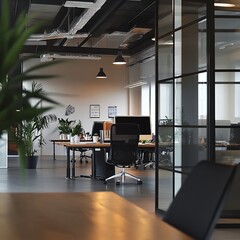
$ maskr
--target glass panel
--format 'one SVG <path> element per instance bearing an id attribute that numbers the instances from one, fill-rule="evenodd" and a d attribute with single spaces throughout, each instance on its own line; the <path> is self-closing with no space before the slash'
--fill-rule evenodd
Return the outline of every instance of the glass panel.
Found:
<path id="1" fill-rule="evenodd" d="M 176 79 L 175 84 L 175 125 L 182 125 L 182 83 L 181 78 L 177 78 L 179 79 Z"/>
<path id="2" fill-rule="evenodd" d="M 190 73 L 197 72 L 200 70 L 206 69 L 206 64 L 207 60 L 206 56 L 206 21 L 202 21 L 192 25 L 176 32 L 175 33 L 175 76 Z"/>
<path id="3" fill-rule="evenodd" d="M 179 173 L 175 173 L 174 175 L 175 179 L 175 185 L 174 194 L 175 196 L 181 187 L 183 182 L 182 176 L 183 178 L 183 175 Z"/>
<path id="4" fill-rule="evenodd" d="M 159 151 L 159 166 L 168 168 L 172 168 L 173 164 L 173 126 L 171 121 L 168 121 L 164 122 L 160 122 L 159 127 Z"/>
<path id="5" fill-rule="evenodd" d="M 240 149 L 240 124 L 238 123 L 232 123 L 230 127 L 220 128 L 216 128 L 215 133 L 216 131 L 216 142 L 215 146 L 216 154 L 216 161 L 220 163 L 231 164 L 236 164 L 240 163 L 240 159 L 239 155 Z M 223 125 L 223 123 L 220 124 Z"/>
<path id="6" fill-rule="evenodd" d="M 173 76 L 173 40 L 171 35 L 168 36 L 160 39 L 159 38 L 158 43 L 159 65 L 158 64 L 159 76 L 159 80 L 170 78 L 174 77 Z"/>
<path id="7" fill-rule="evenodd" d="M 216 69 L 240 69 L 239 57 L 240 49 L 240 32 L 233 32 L 237 30 L 233 28 L 232 30 L 225 30 L 227 31 L 221 30 L 220 32 L 216 32 L 215 37 L 215 42 L 216 40 L 215 47 L 215 55 Z M 237 29 L 239 30 L 240 26 L 240 19 L 238 19 L 239 25 Z"/>
<path id="8" fill-rule="evenodd" d="M 200 73 L 200 74 L 188 76 L 183 78 L 177 78 L 175 82 L 175 125 L 198 125 L 200 119 L 206 119 L 207 115 L 207 90 L 206 77 L 206 73 Z"/>
<path id="9" fill-rule="evenodd" d="M 225 82 L 240 83 L 240 72 L 236 72 L 230 71 L 228 72 L 216 72 L 215 77 L 215 81 L 218 82 Z"/>
<path id="10" fill-rule="evenodd" d="M 225 146 L 224 147 L 228 144 L 229 144 L 230 138 L 230 128 L 216 128 L 215 130 L 215 134 L 216 144 L 217 146 L 221 147 Z M 224 122 L 228 122 L 226 119 Z M 222 120 L 217 120 L 220 121 Z M 229 122 L 230 124 L 230 121 Z"/>
<path id="11" fill-rule="evenodd" d="M 163 36 L 163 35 L 173 31 L 173 24 L 172 7 L 172 1 L 160 0 L 159 0 L 158 14 L 158 32 L 159 36 Z"/>
<path id="12" fill-rule="evenodd" d="M 215 12 L 215 16 L 223 16 L 221 15 L 232 17 L 240 16 L 240 13 L 239 8 L 221 8 L 225 10 L 219 10 L 219 8 L 214 8 L 216 9 Z M 239 0 L 232 0 L 230 1 L 236 5 L 240 4 L 239 3 Z"/>
<path id="13" fill-rule="evenodd" d="M 158 191 L 158 208 L 166 211 L 168 208 L 173 199 L 173 174 L 172 172 L 160 169 L 159 168 Z"/>
<path id="14" fill-rule="evenodd" d="M 206 129 L 198 128 L 183 128 L 182 131 L 182 143 L 181 147 L 182 155 L 182 169 L 184 172 L 188 171 L 188 168 L 195 165 L 198 162 L 202 160 L 206 160 L 207 158 L 207 150 L 205 142 L 202 141 L 202 136 L 206 133 Z"/>
<path id="15" fill-rule="evenodd" d="M 161 84 L 159 84 L 159 110 L 158 108 L 159 114 L 159 120 L 173 119 L 173 85 L 172 81 L 167 81 L 165 82 L 161 82 Z"/>
<path id="16" fill-rule="evenodd" d="M 215 87 L 215 115 L 217 120 L 223 120 L 228 121 L 228 124 L 223 124 L 226 125 L 230 125 L 230 122 L 235 123 L 240 121 L 240 94 L 239 96 L 240 85 L 238 84 L 216 84 Z"/>
<path id="17" fill-rule="evenodd" d="M 218 7 L 215 13 L 216 17 L 215 18 L 215 55 L 216 69 L 240 69 L 239 57 L 240 47 L 239 49 L 240 43 L 240 31 L 239 33 L 240 25 L 240 9 L 236 7 L 237 8 L 221 8 L 225 11 L 220 11 Z M 239 1 L 236 1 L 235 4 L 239 4 Z M 235 3 L 232 0 L 231 3 Z"/>
<path id="18" fill-rule="evenodd" d="M 182 0 L 182 21 L 183 25 L 187 24 L 204 16 L 206 16 L 206 4 L 207 0 L 202 0 L 198 1 L 194 0 Z M 181 0 L 178 0 L 177 3 L 180 1 Z M 179 4 L 178 5 L 179 7 Z"/>
<path id="19" fill-rule="evenodd" d="M 180 169 L 178 168 L 182 166 L 182 128 L 175 128 L 175 136 L 174 153 L 174 163 L 175 169 L 176 167 L 178 171 L 182 169 Z"/>

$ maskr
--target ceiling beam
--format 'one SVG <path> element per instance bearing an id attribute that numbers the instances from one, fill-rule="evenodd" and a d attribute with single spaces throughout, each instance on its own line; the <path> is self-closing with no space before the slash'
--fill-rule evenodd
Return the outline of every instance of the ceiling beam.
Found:
<path id="1" fill-rule="evenodd" d="M 102 48 L 96 48 L 80 47 L 82 48 L 71 47 L 51 46 L 23 46 L 22 53 L 40 54 L 47 53 L 56 53 L 75 54 L 79 54 L 77 53 L 86 54 L 90 54 L 109 55 L 117 55 L 118 51 L 118 49 Z M 123 55 L 128 55 L 128 52 L 123 51 Z"/>
<path id="2" fill-rule="evenodd" d="M 52 5 L 61 5 L 65 3 L 65 1 L 61 0 L 31 0 L 31 4 L 37 4 Z"/>

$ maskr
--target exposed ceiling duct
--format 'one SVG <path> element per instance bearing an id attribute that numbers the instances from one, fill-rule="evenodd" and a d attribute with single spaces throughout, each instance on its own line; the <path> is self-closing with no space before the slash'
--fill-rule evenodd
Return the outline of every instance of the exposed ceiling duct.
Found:
<path id="1" fill-rule="evenodd" d="M 49 33 L 45 32 L 44 34 L 35 34 L 31 36 L 28 40 L 29 41 L 35 41 L 50 40 L 68 38 L 66 39 L 81 38 L 85 38 L 89 35 L 86 33 L 80 34 L 76 34 L 77 32 L 78 31 L 82 29 L 85 25 L 94 15 L 102 6 L 106 1 L 107 0 L 96 0 L 96 2 L 86 2 L 70 1 L 66 1 L 64 5 L 64 7 L 72 8 L 76 7 L 80 8 L 84 8 L 86 9 L 81 16 L 77 18 L 77 19 L 67 32 L 64 32 L 59 29 L 53 30 L 53 31 Z"/>
<path id="2" fill-rule="evenodd" d="M 78 17 L 74 24 L 71 27 L 69 31 L 70 34 L 74 34 L 78 31 L 82 29 L 85 25 L 94 15 L 103 5 L 106 1 L 107 0 L 96 0 L 94 3 L 90 4 L 89 8 L 86 7 L 86 9 L 80 17 Z M 83 2 L 75 2 L 78 5 L 75 5 L 75 7 L 82 3 Z M 74 3 L 73 1 L 66 1 L 68 2 L 72 2 L 72 7 L 74 7 Z M 69 5 L 70 4 L 66 5 L 69 6 Z"/>
<path id="3" fill-rule="evenodd" d="M 27 3 L 17 0 L 10 0 L 15 2 L 16 9 L 11 9 L 13 15 L 19 12 L 25 11 L 28 16 L 27 26 L 32 26 L 43 21 L 42 27 L 33 35 L 27 41 L 23 49 L 23 53 L 34 53 L 38 54 L 47 53 L 85 53 L 94 54 L 92 53 L 114 55 L 121 49 L 124 55 L 128 56 L 147 48 L 153 46 L 153 42 L 148 40 L 154 36 L 154 8 L 155 0 L 134 1 L 126 0 L 82 0 L 78 1 L 54 0 L 32 0 Z"/>
<path id="4" fill-rule="evenodd" d="M 64 54 L 50 53 L 46 53 L 48 54 L 43 54 L 40 56 L 40 60 L 43 62 L 53 61 L 55 59 L 76 59 L 93 60 L 101 60 L 101 56 L 96 55 L 84 54 Z"/>
<path id="5" fill-rule="evenodd" d="M 57 29 L 50 33 L 39 34 L 35 34 L 31 35 L 28 41 L 44 41 L 57 39 L 68 38 L 66 39 L 81 38 L 85 38 L 89 35 L 87 33 L 85 34 L 72 34 L 65 32 L 61 32 L 61 31 Z"/>

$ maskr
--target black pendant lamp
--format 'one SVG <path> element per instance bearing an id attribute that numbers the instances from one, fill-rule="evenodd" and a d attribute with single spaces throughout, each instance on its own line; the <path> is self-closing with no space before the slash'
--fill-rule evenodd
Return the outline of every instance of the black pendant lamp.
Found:
<path id="1" fill-rule="evenodd" d="M 121 53 L 122 52 L 118 52 L 117 58 L 116 56 L 114 63 L 113 61 L 113 64 L 118 65 L 122 65 L 126 64 L 126 62 Z"/>
<path id="2" fill-rule="evenodd" d="M 107 78 L 106 74 L 104 73 L 103 68 L 100 68 L 100 69 L 96 77 L 97 78 Z"/>

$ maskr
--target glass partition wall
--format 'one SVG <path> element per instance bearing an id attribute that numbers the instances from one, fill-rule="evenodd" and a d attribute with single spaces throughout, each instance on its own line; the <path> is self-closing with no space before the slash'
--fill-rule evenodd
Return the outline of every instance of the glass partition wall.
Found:
<path id="1" fill-rule="evenodd" d="M 162 212 L 166 211 L 185 178 L 195 164 L 202 160 L 207 160 L 230 164 L 240 162 L 240 56 L 240 3 L 235 1 L 236 5 L 227 8 L 214 6 L 214 1 L 206 0 L 174 0 L 170 1 L 158 0 L 156 13 L 158 17 L 156 26 L 156 62 L 157 66 L 156 75 L 156 106 L 157 110 L 156 119 L 156 133 L 157 137 L 156 162 L 156 210 Z M 239 209 L 238 205 L 234 207 Z"/>

